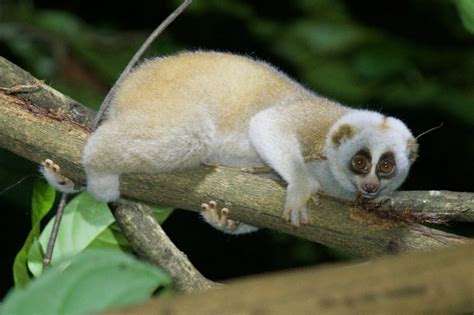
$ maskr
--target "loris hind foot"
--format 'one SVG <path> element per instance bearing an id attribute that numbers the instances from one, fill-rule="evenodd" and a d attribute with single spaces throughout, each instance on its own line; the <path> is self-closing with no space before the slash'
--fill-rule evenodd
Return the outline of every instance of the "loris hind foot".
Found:
<path id="1" fill-rule="evenodd" d="M 73 181 L 67 177 L 61 174 L 60 170 L 60 166 L 56 164 L 50 159 L 46 159 L 41 162 L 40 171 L 48 182 L 59 191 L 68 193 L 72 193 L 77 192 Z"/>

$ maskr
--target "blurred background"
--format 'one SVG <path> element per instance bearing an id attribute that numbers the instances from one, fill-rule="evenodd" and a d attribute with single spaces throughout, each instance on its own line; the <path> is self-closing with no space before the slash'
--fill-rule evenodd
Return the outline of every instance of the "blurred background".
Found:
<path id="1" fill-rule="evenodd" d="M 409 190 L 434 190 L 473 191 L 474 166 L 474 37 L 464 16 L 464 24 L 455 1 L 431 0 L 370 1 L 330 0 L 256 1 L 246 0 L 194 0 L 193 4 L 154 43 L 146 56 L 167 55 L 180 50 L 209 49 L 239 53 L 268 61 L 317 92 L 351 106 L 378 110 L 399 118 L 406 122 L 415 135 L 443 123 L 442 128 L 420 138 L 420 156 L 403 188 Z M 99 7 L 97 1 L 0 1 L 0 55 L 29 71 L 35 76 L 87 106 L 97 108 L 109 88 L 146 37 L 180 2 L 171 0 L 163 1 L 103 2 Z M 346 255 L 323 246 L 270 231 L 260 231 L 251 235 L 236 237 L 221 234 L 203 223 L 195 213 L 176 210 L 163 226 L 178 247 L 185 252 L 196 267 L 208 278 L 216 280 L 300 266 L 352 259 Z M 31 189 L 37 174 L 37 166 L 0 148 L 0 227 L 3 242 L 0 259 L 0 299 L 12 283 L 11 267 L 15 255 L 21 247 L 30 228 Z M 454 224 L 444 228 L 463 235 L 474 236 L 474 225 Z"/>

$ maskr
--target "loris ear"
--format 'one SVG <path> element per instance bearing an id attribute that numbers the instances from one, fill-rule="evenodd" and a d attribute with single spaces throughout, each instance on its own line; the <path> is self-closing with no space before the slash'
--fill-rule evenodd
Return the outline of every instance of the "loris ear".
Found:
<path id="1" fill-rule="evenodd" d="M 418 155 L 419 146 L 415 138 L 410 138 L 409 140 L 408 138 L 407 145 L 408 157 L 412 164 L 416 159 L 417 159 Z"/>
<path id="2" fill-rule="evenodd" d="M 332 133 L 331 138 L 332 142 L 335 147 L 338 147 L 344 140 L 348 140 L 353 138 L 357 133 L 357 132 L 351 125 L 347 124 L 343 124 L 340 126 Z"/>

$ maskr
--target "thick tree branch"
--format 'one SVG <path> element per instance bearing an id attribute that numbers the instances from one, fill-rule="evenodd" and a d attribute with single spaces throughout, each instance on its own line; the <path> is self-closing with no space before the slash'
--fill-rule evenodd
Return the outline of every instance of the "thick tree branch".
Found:
<path id="1" fill-rule="evenodd" d="M 364 210 L 357 206 L 335 200 L 331 198 L 322 197 L 320 206 L 310 205 L 310 224 L 296 229 L 284 221 L 280 217 L 286 189 L 274 181 L 232 169 L 217 167 L 201 167 L 194 170 L 181 173 L 152 176 L 142 175 L 123 175 L 121 183 L 121 192 L 126 197 L 151 203 L 158 203 L 199 212 L 201 203 L 211 200 L 216 200 L 230 209 L 230 217 L 254 225 L 274 229 L 324 244 L 355 255 L 364 256 L 371 256 L 404 251 L 423 250 L 465 243 L 467 239 L 404 220 L 403 216 L 383 218 L 378 214 Z M 39 162 L 45 158 L 51 158 L 60 164 L 64 173 L 78 183 L 84 182 L 84 175 L 80 163 L 81 151 L 85 140 L 88 135 L 92 115 L 76 103 L 58 92 L 47 87 L 36 91 L 14 96 L 0 93 L 0 146 L 35 162 Z M 37 81 L 23 73 L 17 75 L 21 70 L 0 57 L 0 71 L 5 74 L 0 78 L 0 86 L 8 87 L 18 84 L 33 84 Z M 409 199 L 402 203 L 398 198 L 398 193 L 391 197 L 392 202 L 390 212 L 406 213 L 412 206 Z M 445 202 L 441 197 L 452 195 L 444 192 L 439 196 L 433 196 L 428 203 L 435 204 L 435 200 Z M 463 208 L 459 215 L 472 212 L 472 208 Z M 472 207 L 472 202 L 466 202 L 466 207 Z M 472 193 L 464 196 L 472 199 Z"/>
<path id="2" fill-rule="evenodd" d="M 139 255 L 149 261 L 161 267 L 174 281 L 175 287 L 180 291 L 188 293 L 203 290 L 210 288 L 216 284 L 205 278 L 198 272 L 187 258 L 185 254 L 176 247 L 161 228 L 154 218 L 148 206 L 138 203 L 121 200 L 112 205 L 114 215 L 122 230 L 129 231 L 126 234 L 127 238 Z"/>
<path id="3" fill-rule="evenodd" d="M 223 287 L 209 290 L 205 292 L 187 295 L 178 295 L 165 299 L 161 298 L 148 301 L 140 305 L 131 306 L 105 313 L 118 315 L 137 314 L 167 314 L 171 315 L 186 314 L 367 314 L 458 314 L 471 313 L 474 309 L 474 274 L 471 269 L 474 258 L 474 244 L 468 246 L 440 250 L 429 253 L 405 255 L 380 259 L 362 264 L 309 268 L 233 281 Z"/>

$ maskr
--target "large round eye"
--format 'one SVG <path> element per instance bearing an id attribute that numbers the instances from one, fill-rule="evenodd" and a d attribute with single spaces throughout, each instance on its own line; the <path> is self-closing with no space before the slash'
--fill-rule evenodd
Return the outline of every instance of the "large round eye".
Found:
<path id="1" fill-rule="evenodd" d="M 392 160 L 388 159 L 389 160 L 383 160 L 379 165 L 378 170 L 382 173 L 386 175 L 387 175 L 393 172 L 394 168 L 394 164 Z"/>
<path id="2" fill-rule="evenodd" d="M 361 155 L 357 155 L 353 157 L 351 161 L 351 165 L 354 170 L 360 172 L 367 172 L 369 167 L 369 162 L 367 158 L 365 156 Z"/>

